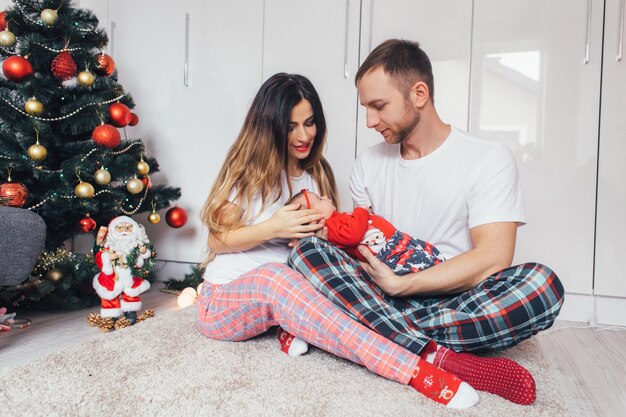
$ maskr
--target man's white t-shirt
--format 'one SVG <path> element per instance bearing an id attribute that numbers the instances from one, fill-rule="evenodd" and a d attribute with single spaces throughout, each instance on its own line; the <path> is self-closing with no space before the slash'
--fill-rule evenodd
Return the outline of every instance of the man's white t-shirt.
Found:
<path id="1" fill-rule="evenodd" d="M 263 264 L 271 262 L 286 263 L 291 249 L 288 245 L 289 239 L 273 239 L 247 251 L 217 254 L 214 260 L 208 265 L 204 274 L 204 279 L 213 284 L 226 284 L 236 279 L 241 275 Z M 264 211 L 260 213 L 262 204 L 260 195 L 255 196 L 251 202 L 251 208 L 252 220 L 247 222 L 248 226 L 266 221 L 288 201 L 290 197 L 286 174 L 284 172 L 281 178 L 282 190 L 281 197 L 275 202 L 266 206 Z M 305 188 L 318 194 L 318 188 L 312 176 L 305 171 L 300 177 L 289 177 L 294 194 Z M 230 201 L 236 204 L 242 205 L 236 202 Z"/>
<path id="2" fill-rule="evenodd" d="M 525 224 L 525 218 L 521 186 L 514 156 L 506 146 L 474 137 L 453 127 L 450 134 L 434 152 L 416 160 L 404 160 L 400 153 L 400 144 L 381 143 L 364 150 L 355 162 L 350 179 L 350 192 L 355 206 L 371 207 L 374 213 L 387 219 L 398 229 L 416 238 L 424 240 L 436 246 L 447 259 L 467 251 L 472 247 L 469 230 L 480 225 L 496 222 L 516 222 L 520 225 Z"/>

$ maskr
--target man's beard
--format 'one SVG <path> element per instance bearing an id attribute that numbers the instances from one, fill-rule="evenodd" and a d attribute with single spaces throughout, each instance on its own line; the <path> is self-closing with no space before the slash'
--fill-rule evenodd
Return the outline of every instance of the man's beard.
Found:
<path id="1" fill-rule="evenodd" d="M 130 254 L 133 249 L 142 243 L 140 237 L 136 236 L 136 232 L 132 234 L 127 236 L 122 235 L 114 237 L 113 239 L 108 239 L 109 248 L 114 252 L 120 256 L 126 257 Z"/>
<path id="2" fill-rule="evenodd" d="M 419 123 L 421 119 L 420 111 L 414 110 L 414 114 L 409 114 L 410 119 L 399 128 L 399 130 L 391 135 L 389 143 L 395 144 L 400 143 L 404 141 L 412 134 Z"/>

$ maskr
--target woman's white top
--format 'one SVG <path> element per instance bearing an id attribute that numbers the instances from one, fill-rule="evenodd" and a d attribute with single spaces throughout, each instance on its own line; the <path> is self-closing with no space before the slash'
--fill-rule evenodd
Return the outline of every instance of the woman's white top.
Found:
<path id="1" fill-rule="evenodd" d="M 289 239 L 272 239 L 259 246 L 245 251 L 217 254 L 214 260 L 208 265 L 204 274 L 204 279 L 213 284 L 226 284 L 238 278 L 242 275 L 263 264 L 273 262 L 286 263 L 291 249 L 288 245 Z M 287 176 L 284 171 L 281 178 L 282 192 L 281 197 L 275 202 L 268 205 L 262 213 L 260 213 L 262 204 L 260 194 L 255 196 L 251 202 L 251 208 L 252 220 L 247 222 L 247 225 L 253 225 L 266 221 L 288 201 L 291 196 L 289 192 L 287 181 Z M 317 185 L 311 175 L 305 171 L 300 177 L 288 177 L 294 194 L 305 188 L 319 194 Z M 229 201 L 242 207 L 242 203 L 233 201 L 231 197 Z M 233 190 L 231 196 L 236 195 Z"/>

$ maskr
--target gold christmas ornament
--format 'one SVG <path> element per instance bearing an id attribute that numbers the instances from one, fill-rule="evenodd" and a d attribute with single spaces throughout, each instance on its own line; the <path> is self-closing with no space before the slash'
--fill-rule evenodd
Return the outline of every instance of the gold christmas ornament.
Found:
<path id="1" fill-rule="evenodd" d="M 41 12 L 40 16 L 43 22 L 48 26 L 54 26 L 58 20 L 58 15 L 56 10 L 50 9 L 45 9 Z"/>
<path id="2" fill-rule="evenodd" d="M 106 185 L 110 183 L 111 181 L 111 175 L 109 171 L 103 168 L 101 168 L 94 172 L 94 179 L 97 184 L 102 185 Z"/>
<path id="3" fill-rule="evenodd" d="M 36 144 L 32 145 L 28 148 L 27 153 L 30 158 L 35 161 L 43 161 L 47 156 L 47 149 L 43 146 L 41 145 L 37 142 Z"/>
<path id="4" fill-rule="evenodd" d="M 16 39 L 15 35 L 7 29 L 3 30 L 5 31 L 0 32 L 0 46 L 7 47 L 11 47 L 16 43 Z"/>
<path id="5" fill-rule="evenodd" d="M 136 194 L 140 193 L 143 189 L 144 188 L 143 184 L 139 179 L 135 178 L 131 179 L 127 182 L 127 190 L 132 194 Z"/>
<path id="6" fill-rule="evenodd" d="M 49 281 L 55 282 L 55 283 L 61 280 L 64 276 L 64 272 L 59 268 L 52 268 L 47 272 L 46 277 Z"/>
<path id="7" fill-rule="evenodd" d="M 148 217 L 149 222 L 152 224 L 158 224 L 160 221 L 160 215 L 156 212 L 153 211 Z"/>
<path id="8" fill-rule="evenodd" d="M 88 70 L 87 70 L 80 72 L 77 76 L 78 82 L 83 86 L 87 87 L 91 86 L 94 82 L 95 80 L 95 76 Z"/>
<path id="9" fill-rule="evenodd" d="M 26 112 L 30 115 L 35 116 L 37 116 L 43 113 L 44 108 L 42 103 L 34 97 L 33 97 L 26 101 L 26 102 L 24 107 Z"/>
<path id="10" fill-rule="evenodd" d="M 142 160 L 138 162 L 137 167 L 137 173 L 141 175 L 147 175 L 150 171 L 150 166 L 144 161 Z"/>
<path id="11" fill-rule="evenodd" d="M 75 188 L 75 194 L 80 198 L 91 198 L 93 197 L 95 192 L 94 188 L 90 183 L 86 182 L 80 181 L 78 185 Z"/>

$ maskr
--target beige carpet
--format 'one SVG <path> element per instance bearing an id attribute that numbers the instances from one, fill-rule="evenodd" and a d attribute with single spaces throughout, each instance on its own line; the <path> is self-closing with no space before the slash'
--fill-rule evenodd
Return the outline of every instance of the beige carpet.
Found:
<path id="1" fill-rule="evenodd" d="M 528 367 L 535 377 L 538 385 L 538 399 L 533 406 L 518 406 L 489 394 L 481 393 L 481 403 L 474 408 L 463 411 L 449 411 L 405 386 L 386 380 L 361 367 L 316 349 L 301 358 L 291 358 L 280 352 L 275 336 L 267 334 L 246 342 L 233 343 L 208 340 L 193 329 L 193 308 L 184 311 L 159 314 L 154 318 L 127 329 L 101 335 L 88 343 L 53 354 L 23 366 L 0 373 L 0 413 L 3 417 L 24 416 L 116 416 L 304 416 L 318 417 L 325 416 L 476 416 L 485 417 L 544 416 L 548 417 L 569 415 L 553 380 L 553 374 L 545 362 L 539 346 L 532 339 L 508 351 L 506 355 Z"/>

